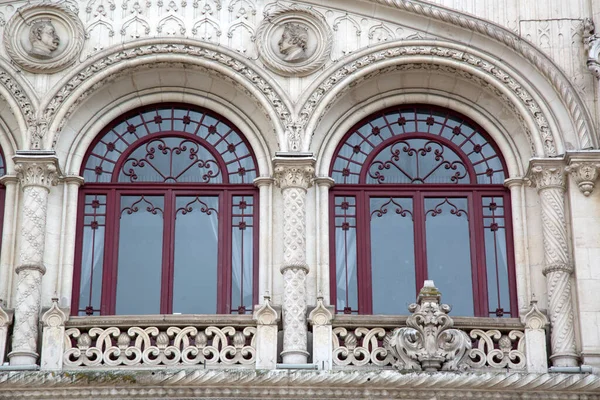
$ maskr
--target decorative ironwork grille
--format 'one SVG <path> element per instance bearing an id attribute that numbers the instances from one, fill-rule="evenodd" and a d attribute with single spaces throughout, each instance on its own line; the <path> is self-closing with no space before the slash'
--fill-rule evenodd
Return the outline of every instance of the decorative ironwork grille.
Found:
<path id="1" fill-rule="evenodd" d="M 163 104 L 136 110 L 115 120 L 104 129 L 87 154 L 82 171 L 86 179 L 80 203 L 76 274 L 74 284 L 73 310 L 75 315 L 140 314 L 177 314 L 251 313 L 252 305 L 256 304 L 257 226 L 256 188 L 251 184 L 257 173 L 255 159 L 243 135 L 224 118 L 204 109 L 175 104 Z"/>
<path id="2" fill-rule="evenodd" d="M 422 105 L 389 108 L 367 117 L 352 128 L 338 146 L 331 167 L 331 175 L 337 183 L 331 192 L 332 223 L 331 228 L 331 299 L 338 313 L 385 314 L 403 314 L 425 279 L 434 279 L 458 315 L 515 317 L 516 307 L 514 265 L 511 239 L 509 191 L 502 185 L 507 173 L 498 149 L 483 129 L 467 118 L 449 110 Z"/>

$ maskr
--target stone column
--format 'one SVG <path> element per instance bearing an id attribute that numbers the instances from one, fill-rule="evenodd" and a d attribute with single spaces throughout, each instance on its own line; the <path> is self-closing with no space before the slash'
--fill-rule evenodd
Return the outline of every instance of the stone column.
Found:
<path id="1" fill-rule="evenodd" d="M 30 151 L 18 153 L 14 158 L 17 175 L 23 190 L 21 213 L 21 230 L 19 263 L 15 271 L 17 275 L 17 283 L 16 287 L 14 325 L 12 340 L 12 352 L 8 355 L 11 365 L 35 365 L 38 357 L 37 348 L 41 290 L 41 283 L 45 270 L 43 263 L 46 227 L 47 201 L 50 188 L 58 183 L 59 172 L 57 165 L 57 160 L 53 152 Z"/>
<path id="2" fill-rule="evenodd" d="M 306 259 L 306 198 L 307 190 L 312 184 L 314 176 L 314 158 L 304 156 L 277 157 L 274 161 L 274 175 L 277 185 L 282 189 L 283 203 L 283 248 L 284 254 L 281 268 L 284 290 L 282 307 L 284 336 L 282 357 L 285 364 L 306 364 L 308 355 L 307 348 L 307 321 L 306 276 L 309 271 Z"/>
<path id="3" fill-rule="evenodd" d="M 272 193 L 274 181 L 272 178 L 264 177 L 259 177 L 254 180 L 254 185 L 259 188 L 259 227 L 260 231 L 259 238 L 259 274 L 258 287 L 259 293 L 271 293 L 273 289 L 272 284 L 273 273 L 271 256 L 272 252 Z"/>
<path id="4" fill-rule="evenodd" d="M 329 190 L 334 184 L 334 179 L 327 177 L 319 177 L 314 180 L 317 190 L 317 235 L 318 260 L 317 271 L 317 293 L 321 293 L 325 305 L 330 304 L 330 267 L 329 263 L 330 251 L 329 245 L 330 241 L 329 236 L 330 229 L 329 224 Z"/>
<path id="5" fill-rule="evenodd" d="M 573 268 L 569 254 L 566 222 L 565 215 L 565 176 L 562 160 L 537 160 L 530 165 L 529 177 L 531 184 L 537 187 L 540 198 L 543 234 L 544 254 L 544 268 L 543 272 L 546 278 L 549 305 L 548 310 L 551 327 L 551 361 L 553 366 L 578 366 L 578 360 L 575 344 L 574 319 L 571 289 L 571 276 Z"/>

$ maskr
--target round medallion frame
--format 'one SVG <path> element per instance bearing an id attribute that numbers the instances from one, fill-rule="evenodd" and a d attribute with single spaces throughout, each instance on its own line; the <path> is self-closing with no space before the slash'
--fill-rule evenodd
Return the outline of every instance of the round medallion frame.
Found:
<path id="1" fill-rule="evenodd" d="M 40 3 L 26 5 L 18 9 L 8 22 L 4 30 L 4 45 L 8 54 L 17 65 L 30 72 L 37 73 L 53 73 L 64 69 L 75 62 L 81 52 L 85 37 L 84 27 L 79 17 L 68 8 L 63 5 L 45 1 Z M 29 34 L 32 27 L 36 22 L 47 22 L 53 27 L 59 39 L 58 47 L 46 56 L 37 55 L 29 40 Z"/>
<path id="2" fill-rule="evenodd" d="M 257 33 L 258 51 L 262 62 L 271 70 L 281 75 L 288 76 L 306 76 L 320 68 L 327 60 L 331 52 L 333 41 L 333 34 L 324 17 L 313 10 L 297 7 L 286 7 L 273 12 L 266 16 L 258 28 Z M 305 31 L 307 35 L 306 58 L 290 61 L 285 61 L 285 55 L 280 51 L 282 39 L 286 24 L 294 25 Z"/>

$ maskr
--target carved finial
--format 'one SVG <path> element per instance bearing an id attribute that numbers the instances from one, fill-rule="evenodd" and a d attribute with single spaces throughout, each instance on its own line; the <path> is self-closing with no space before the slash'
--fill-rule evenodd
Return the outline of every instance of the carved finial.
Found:
<path id="1" fill-rule="evenodd" d="M 446 314 L 451 310 L 448 305 L 440 304 L 441 294 L 432 281 L 425 281 L 424 286 L 420 291 L 416 303 L 409 305 L 409 311 L 413 314 L 406 319 L 408 327 L 395 329 L 389 341 L 388 345 L 396 360 L 394 366 L 399 369 L 409 369 L 429 371 L 465 369 L 469 367 L 463 362 L 467 355 L 467 351 L 471 349 L 471 341 L 465 332 L 455 329 L 450 329 L 453 325 L 453 320 Z"/>
<path id="2" fill-rule="evenodd" d="M 271 325 L 276 324 L 279 319 L 277 311 L 270 305 L 271 298 L 270 294 L 267 290 L 263 296 L 264 302 L 259 308 L 255 310 L 253 318 L 257 323 L 259 325 Z"/>
<path id="3" fill-rule="evenodd" d="M 308 320 L 313 326 L 319 326 L 331 324 L 333 317 L 332 312 L 324 304 L 324 295 L 320 291 L 317 297 L 317 304 L 315 308 L 309 313 Z"/>
<path id="4" fill-rule="evenodd" d="M 42 322 L 43 326 L 48 327 L 58 327 L 64 325 L 68 319 L 68 315 L 67 315 L 59 308 L 58 303 L 58 298 L 53 296 L 52 301 L 52 305 L 48 311 L 42 315 Z"/>
<path id="5" fill-rule="evenodd" d="M 530 307 L 526 314 L 521 316 L 521 321 L 527 329 L 543 329 L 549 324 L 548 319 L 545 314 L 541 312 L 537 306 L 537 301 L 533 293 L 530 303 Z"/>

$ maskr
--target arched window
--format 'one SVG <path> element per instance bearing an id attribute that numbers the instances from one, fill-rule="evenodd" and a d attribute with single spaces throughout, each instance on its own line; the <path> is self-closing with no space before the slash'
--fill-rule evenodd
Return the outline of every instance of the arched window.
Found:
<path id="1" fill-rule="evenodd" d="M 73 309 L 76 315 L 116 314 L 120 315 L 186 313 L 250 313 L 256 299 L 254 286 L 257 260 L 257 195 L 252 183 L 257 174 L 255 159 L 243 135 L 225 118 L 205 109 L 177 104 L 161 104 L 135 110 L 111 122 L 100 134 L 89 150 L 83 163 L 82 174 L 85 180 L 80 197 Z"/>
<path id="2" fill-rule="evenodd" d="M 385 314 L 405 314 L 425 279 L 433 279 L 444 295 L 444 300 L 453 306 L 453 314 L 467 316 L 517 316 L 514 276 L 509 192 L 503 185 L 506 174 L 505 165 L 497 148 L 482 128 L 462 115 L 444 109 L 428 106 L 399 106 L 368 116 L 350 130 L 337 148 L 331 168 L 331 174 L 337 185 L 331 190 L 331 285 L 332 301 L 338 313 Z"/>

